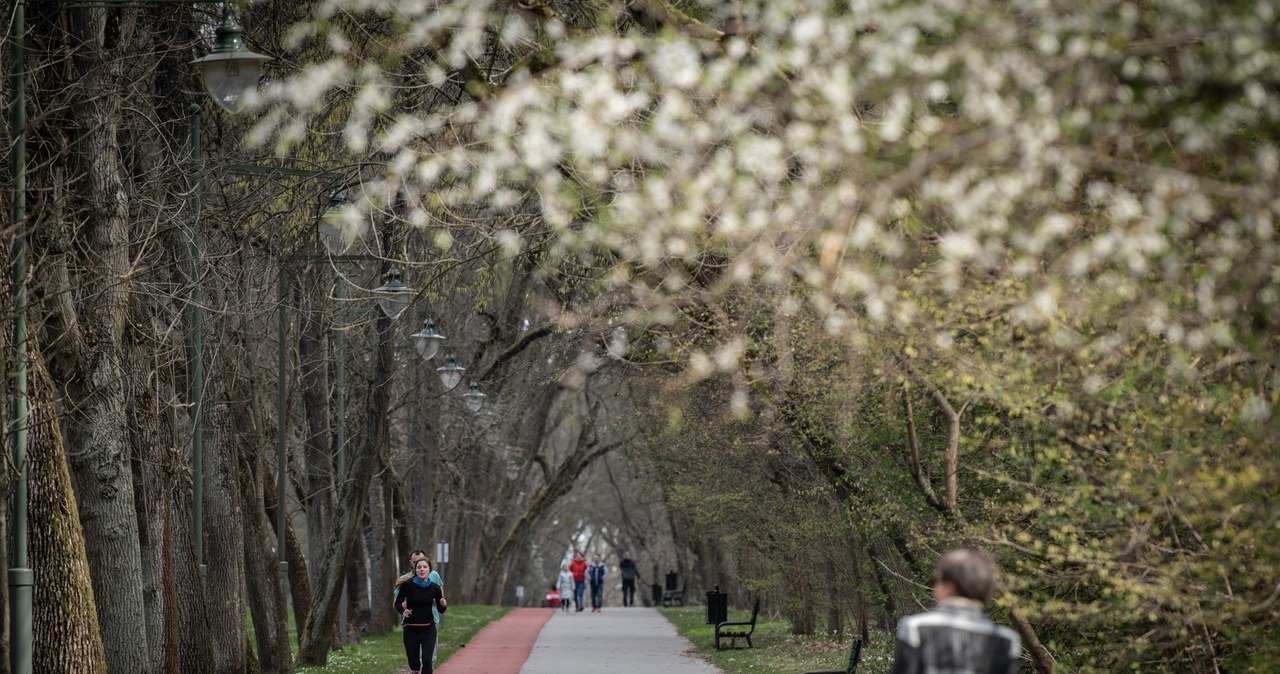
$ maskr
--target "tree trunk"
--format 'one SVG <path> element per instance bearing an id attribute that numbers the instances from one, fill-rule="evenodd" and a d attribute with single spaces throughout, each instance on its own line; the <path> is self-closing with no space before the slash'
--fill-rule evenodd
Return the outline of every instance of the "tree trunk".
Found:
<path id="1" fill-rule="evenodd" d="M 299 540 L 290 520 L 285 518 L 286 557 L 288 564 L 288 584 L 294 615 L 295 624 L 305 624 L 312 605 L 312 589 L 308 572 L 308 563 Z M 274 489 L 266 488 L 265 482 L 261 491 L 265 515 L 274 528 L 274 524 L 278 519 L 275 509 L 276 494 Z M 261 473 L 268 478 L 272 477 L 272 472 L 264 466 Z"/>
<path id="2" fill-rule="evenodd" d="M 33 387 L 30 447 L 28 456 L 30 533 L 29 538 L 30 563 L 34 572 L 33 625 L 33 671 L 93 674 L 105 670 L 106 661 L 90 579 L 90 564 L 85 548 L 58 423 L 51 382 L 39 355 L 34 353 L 30 361 Z"/>
<path id="3" fill-rule="evenodd" d="M 215 671 L 221 674 L 238 674 L 247 671 L 249 660 L 248 638 L 245 622 L 245 535 L 238 460 L 230 437 L 228 411 L 216 367 L 211 367 L 207 378 L 205 404 L 205 516 L 206 557 L 208 569 L 209 609 L 213 638 Z M 207 337 L 207 344 L 213 346 L 217 340 Z"/>
<path id="4" fill-rule="evenodd" d="M 213 638 L 204 581 L 201 577 L 195 554 L 194 531 L 186 524 L 192 521 L 192 485 L 189 477 L 176 479 L 175 489 L 167 496 L 171 512 L 170 520 L 176 524 L 171 528 L 172 543 L 169 565 L 177 571 L 168 586 L 177 611 L 179 624 L 178 634 L 180 651 L 180 671 L 184 674 L 211 674 L 214 670 Z M 166 674 L 176 670 L 166 669 Z"/>
<path id="5" fill-rule="evenodd" d="M 240 457 L 242 500 L 245 505 L 245 565 L 248 583 L 248 598 L 254 626 L 259 664 L 263 674 L 289 674 L 291 670 L 291 653 L 287 629 L 287 607 L 281 580 L 278 558 L 273 550 L 273 539 L 270 525 L 267 521 L 261 495 L 263 484 L 250 466 L 249 453 L 253 451 L 241 438 Z"/>
<path id="6" fill-rule="evenodd" d="M 397 557 L 395 553 L 395 546 L 393 502 L 393 494 L 385 477 L 379 481 L 382 510 L 379 522 L 377 539 L 381 548 L 378 556 L 373 586 L 374 593 L 389 592 L 394 585 L 397 575 Z M 389 632 L 393 626 L 392 619 L 394 615 L 390 610 L 373 610 L 371 616 L 370 629 L 375 633 Z"/>
<path id="7" fill-rule="evenodd" d="M 384 316 L 379 316 L 376 326 L 378 347 L 374 364 L 374 375 L 371 381 L 360 448 L 356 451 L 341 492 L 334 537 L 322 561 L 316 598 L 301 640 L 299 662 L 308 665 L 325 665 L 332 641 L 332 632 L 338 616 L 338 607 L 349 558 L 357 538 L 374 472 L 383 462 L 379 454 L 385 451 L 387 432 L 386 416 L 389 408 L 393 367 L 392 322 Z"/>
<path id="8" fill-rule="evenodd" d="M 368 559 L 365 533 L 361 532 L 354 543 L 347 572 L 348 614 L 348 640 L 356 639 L 371 633 L 372 610 L 383 608 L 384 604 L 378 603 L 380 599 L 386 600 L 388 607 L 390 599 L 389 595 L 380 595 L 375 591 L 372 600 L 366 585 L 368 577 Z"/>
<path id="9" fill-rule="evenodd" d="M 174 428 L 165 424 L 172 419 L 161 406 L 156 388 L 162 387 L 163 373 L 154 370 L 155 354 L 152 349 L 144 347 L 131 331 L 127 345 L 131 376 L 126 381 L 130 401 L 128 425 L 131 431 L 133 477 L 136 487 L 140 547 L 142 551 L 145 582 L 146 621 L 152 671 L 159 672 L 177 671 L 181 662 L 178 610 L 173 598 L 176 574 L 173 561 L 172 512 L 169 504 L 174 488 L 174 472 L 180 457 L 170 441 L 174 436 Z M 153 323 L 145 308 L 134 304 L 134 324 L 145 326 Z"/>
<path id="10" fill-rule="evenodd" d="M 1051 655 L 1039 639 L 1032 625 L 1022 617 L 1020 613 L 1012 608 L 1008 608 L 1007 613 L 1014 628 L 1018 633 L 1022 641 L 1025 650 L 1029 655 L 1038 674 L 1052 674 L 1054 667 L 1054 661 Z"/>
<path id="11" fill-rule="evenodd" d="M 68 10 L 70 39 L 75 45 L 75 72 L 80 85 L 95 94 L 81 97 L 72 112 L 78 131 L 71 140 L 81 177 L 77 195 L 84 200 L 84 224 L 73 241 L 85 276 L 76 338 L 83 348 L 74 360 L 78 375 L 65 381 L 64 401 L 71 402 L 66 420 L 88 558 L 94 561 L 94 590 L 109 674 L 137 674 L 150 672 L 141 553 L 130 462 L 125 394 L 120 384 L 125 374 L 121 360 L 123 327 L 132 274 L 128 254 L 127 204 L 119 160 L 120 99 L 115 94 L 122 79 L 122 47 L 129 44 L 137 9 L 84 8 Z"/>
<path id="12" fill-rule="evenodd" d="M 332 431 L 333 426 L 330 414 L 328 364 L 324 335 L 326 326 L 312 306 L 302 312 L 298 341 L 301 394 L 306 424 L 306 435 L 303 442 L 306 480 L 305 487 L 306 495 L 302 503 L 306 516 L 309 559 L 318 560 L 323 557 L 325 543 L 331 539 L 334 495 Z"/>

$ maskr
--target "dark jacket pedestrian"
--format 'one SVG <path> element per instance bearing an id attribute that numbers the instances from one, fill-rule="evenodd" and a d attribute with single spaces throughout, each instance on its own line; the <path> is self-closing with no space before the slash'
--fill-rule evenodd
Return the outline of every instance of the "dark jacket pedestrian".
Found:
<path id="1" fill-rule="evenodd" d="M 601 558 L 599 554 L 595 554 L 591 563 L 586 570 L 586 576 L 590 584 L 592 607 L 593 612 L 600 612 L 602 609 L 603 591 L 603 585 L 607 572 L 605 565 L 601 562 Z"/>
<path id="2" fill-rule="evenodd" d="M 994 560 L 982 550 L 960 549 L 945 553 L 934 572 L 933 591 L 938 606 L 934 610 L 906 617 L 899 622 L 894 664 L 890 674 L 1018 674 L 1020 641 L 1016 633 L 991 621 L 984 612 L 984 607 L 994 593 L 996 572 Z"/>
<path id="3" fill-rule="evenodd" d="M 638 575 L 638 571 L 634 560 L 630 559 L 624 550 L 618 566 L 622 585 L 622 599 L 624 607 L 630 606 L 634 606 L 634 600 Z"/>

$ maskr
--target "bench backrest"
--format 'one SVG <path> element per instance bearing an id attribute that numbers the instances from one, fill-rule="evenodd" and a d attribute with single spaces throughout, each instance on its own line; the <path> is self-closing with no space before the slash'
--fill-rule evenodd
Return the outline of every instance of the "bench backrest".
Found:
<path id="1" fill-rule="evenodd" d="M 847 666 L 845 671 L 849 673 L 855 672 L 860 660 L 861 643 L 860 639 L 855 638 L 852 642 Z"/>
<path id="2" fill-rule="evenodd" d="M 760 601 L 761 600 L 757 599 L 754 605 L 750 622 L 754 624 L 756 622 L 760 608 Z"/>

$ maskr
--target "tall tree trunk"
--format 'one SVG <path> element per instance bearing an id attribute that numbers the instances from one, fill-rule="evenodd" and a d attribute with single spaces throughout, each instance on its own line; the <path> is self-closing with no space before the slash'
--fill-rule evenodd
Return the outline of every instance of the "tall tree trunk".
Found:
<path id="1" fill-rule="evenodd" d="M 161 407 L 156 389 L 162 385 L 163 373 L 154 370 L 155 352 L 141 343 L 139 337 L 130 331 L 128 349 L 131 376 L 125 380 L 130 401 L 128 425 L 131 433 L 133 471 L 145 583 L 146 621 L 152 672 L 175 672 L 180 665 L 180 650 L 178 610 L 172 592 L 176 578 L 172 550 L 172 514 L 169 503 L 174 487 L 174 471 L 179 458 L 170 440 L 174 435 L 174 428 L 165 426 L 171 417 Z M 153 324 L 144 307 L 134 304 L 134 324 L 145 326 Z"/>
<path id="2" fill-rule="evenodd" d="M 313 306 L 308 306 L 302 313 L 298 342 L 302 401 L 306 423 L 306 434 L 303 442 L 305 466 L 305 496 L 302 505 L 306 513 L 309 559 L 318 560 L 323 557 L 325 543 L 331 538 L 334 502 L 333 451 L 331 440 L 334 436 L 329 404 L 328 360 L 324 337 L 327 326 Z M 315 293 L 302 293 L 309 297 Z"/>
<path id="3" fill-rule="evenodd" d="M 347 571 L 348 615 L 348 639 L 355 639 L 371 633 L 372 611 L 389 605 L 390 597 L 386 595 L 379 595 L 376 591 L 371 601 L 370 594 L 365 587 L 369 577 L 368 570 L 368 558 L 365 533 L 361 532 L 353 545 L 353 549 Z M 385 600 L 387 604 L 378 603 L 380 599 Z"/>
<path id="4" fill-rule="evenodd" d="M 30 559 L 34 573 L 33 624 L 33 671 L 94 674 L 106 669 L 106 657 L 100 632 L 90 578 L 90 565 L 84 543 L 59 428 L 51 381 L 38 353 L 30 359 L 33 384 L 31 432 L 28 466 L 29 473 Z"/>
<path id="5" fill-rule="evenodd" d="M 309 665 L 324 665 L 330 648 L 332 632 L 338 616 L 339 599 L 349 558 L 357 538 L 374 472 L 383 462 L 379 455 L 386 450 L 387 427 L 386 416 L 389 409 L 393 368 L 392 323 L 386 316 L 379 316 L 376 326 L 378 346 L 366 409 L 360 448 L 356 451 L 341 492 L 332 544 L 323 559 L 315 601 L 301 640 L 299 662 Z"/>
<path id="6" fill-rule="evenodd" d="M 211 674 L 214 670 L 212 627 L 206 596 L 205 583 L 196 560 L 194 534 L 188 523 L 192 522 L 192 484 L 190 478 L 183 476 L 175 480 L 175 489 L 167 496 L 171 514 L 169 519 L 175 524 L 171 529 L 172 544 L 169 565 L 176 570 L 174 577 L 166 581 L 178 614 L 180 653 L 180 670 L 183 674 Z M 176 670 L 166 669 L 166 674 Z"/>
<path id="7" fill-rule="evenodd" d="M 66 381 L 65 401 L 73 401 L 67 420 L 72 463 L 78 489 L 87 553 L 94 564 L 94 590 L 109 674 L 138 674 L 150 671 L 143 591 L 144 583 L 129 452 L 126 401 L 123 388 L 122 339 L 131 274 L 128 255 L 127 205 L 119 158 L 120 91 L 122 83 L 122 47 L 129 44 L 137 9 L 81 8 L 68 11 L 76 74 L 83 89 L 94 94 L 82 96 L 71 112 L 79 132 L 71 140 L 81 177 L 77 195 L 83 199 L 85 224 L 73 241 L 85 274 L 83 308 L 78 317 L 78 339 L 83 348 L 76 360 L 77 376 Z"/>
<path id="8" fill-rule="evenodd" d="M 208 568 L 209 610 L 213 634 L 215 671 L 221 674 L 239 674 L 247 670 L 249 659 L 248 639 L 246 625 L 244 548 L 245 544 L 244 519 L 238 460 L 229 429 L 229 414 L 217 368 L 210 366 L 206 383 L 205 464 L 205 516 L 206 557 Z M 213 346 L 217 341 L 208 335 L 207 344 Z"/>
<path id="9" fill-rule="evenodd" d="M 291 670 L 291 653 L 287 630 L 287 609 L 280 574 L 278 558 L 272 549 L 273 539 L 262 503 L 261 491 L 265 488 L 259 477 L 263 473 L 252 471 L 248 454 L 254 450 L 241 438 L 237 444 L 241 446 L 240 456 L 242 499 L 244 505 L 245 549 L 245 565 L 248 583 L 248 598 L 253 619 L 259 663 L 263 674 L 288 674 Z M 241 429 L 249 427 L 238 424 Z"/>
<path id="10" fill-rule="evenodd" d="M 378 530 L 376 538 L 380 546 L 373 583 L 374 593 L 389 592 L 397 577 L 397 557 L 395 553 L 393 494 L 385 477 L 380 482 L 381 515 L 378 519 Z M 393 628 L 392 618 L 394 614 L 387 610 L 373 610 L 371 616 L 370 629 L 375 633 L 389 632 Z"/>

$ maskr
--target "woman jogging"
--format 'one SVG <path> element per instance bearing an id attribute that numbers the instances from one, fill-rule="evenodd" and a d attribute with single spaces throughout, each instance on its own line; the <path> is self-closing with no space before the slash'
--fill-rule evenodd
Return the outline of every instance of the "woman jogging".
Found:
<path id="1" fill-rule="evenodd" d="M 431 674 L 433 667 L 429 654 L 434 650 L 437 637 L 433 608 L 442 614 L 447 610 L 447 603 L 439 586 L 429 581 L 431 566 L 427 559 L 419 559 L 414 566 L 414 577 L 397 589 L 395 608 L 404 617 L 403 635 L 409 668 L 414 674 L 426 673 Z M 428 655 L 424 662 L 423 653 Z"/>

